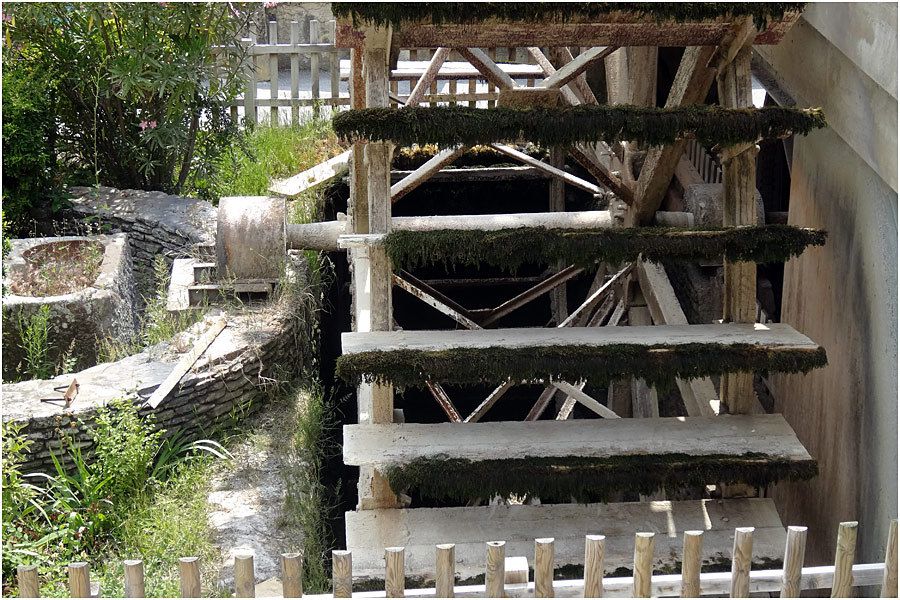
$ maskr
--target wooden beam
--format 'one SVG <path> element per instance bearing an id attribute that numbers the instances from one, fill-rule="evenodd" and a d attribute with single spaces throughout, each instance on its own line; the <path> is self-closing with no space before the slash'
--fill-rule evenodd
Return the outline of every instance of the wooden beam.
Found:
<path id="1" fill-rule="evenodd" d="M 719 324 L 644 326 L 632 326 L 618 331 L 607 327 L 579 328 L 522 328 L 467 330 L 427 330 L 375 331 L 364 333 L 342 332 L 343 355 L 374 351 L 388 352 L 393 350 L 416 351 L 438 351 L 450 349 L 521 348 L 542 348 L 552 346 L 598 347 L 621 344 L 634 344 L 642 346 L 665 346 L 668 351 L 678 351 L 680 346 L 700 343 L 719 344 L 724 346 L 752 344 L 774 356 L 782 352 L 819 351 L 820 347 L 806 336 L 784 323 L 756 324 L 723 323 Z"/>
<path id="2" fill-rule="evenodd" d="M 540 86 L 550 88 L 559 88 L 568 83 L 580 75 L 592 64 L 596 61 L 601 60 L 616 50 L 617 46 L 609 46 L 605 47 L 596 47 L 590 48 L 583 52 L 576 58 L 542 81 Z"/>
<path id="3" fill-rule="evenodd" d="M 621 419 L 604 407 L 604 419 L 583 419 L 565 424 L 549 420 L 532 423 L 513 421 L 466 424 L 440 423 L 364 424 L 343 426 L 343 458 L 346 465 L 406 465 L 423 459 L 484 461 L 524 459 L 540 457 L 565 459 L 575 457 L 614 461 L 626 457 L 643 457 L 650 470 L 655 459 L 671 455 L 714 461 L 726 457 L 730 460 L 755 465 L 775 460 L 806 464 L 813 460 L 782 415 L 727 415 L 708 417 L 674 417 L 638 419 Z M 562 384 L 560 389 L 571 395 L 584 394 L 574 386 Z"/>
<path id="4" fill-rule="evenodd" d="M 685 140 L 679 140 L 673 144 L 653 147 L 648 151 L 636 185 L 635 200 L 626 216 L 626 225 L 633 226 L 649 223 L 660 206 L 670 183 L 676 167 L 684 152 Z M 713 81 L 716 70 L 707 65 L 716 52 L 716 48 L 707 46 L 692 46 L 686 48 L 667 99 L 665 106 L 669 108 L 702 103 Z"/>
<path id="5" fill-rule="evenodd" d="M 479 72 L 483 74 L 488 81 L 501 89 L 512 89 L 516 87 L 514 80 L 503 70 L 482 50 L 476 47 L 471 47 L 467 48 L 457 48 L 461 55 L 473 65 Z"/>
<path id="6" fill-rule="evenodd" d="M 629 264 L 612 276 L 609 280 L 604 283 L 594 292 L 562 322 L 557 327 L 565 327 L 574 326 L 579 318 L 586 313 L 589 313 L 594 306 L 602 299 L 617 281 L 632 269 L 633 264 Z"/>
<path id="7" fill-rule="evenodd" d="M 662 265 L 641 259 L 637 263 L 636 271 L 639 283 L 654 323 L 658 325 L 687 325 L 688 322 L 665 271 Z M 685 380 L 678 378 L 676 382 L 682 397 L 688 416 L 712 416 L 718 413 L 720 402 L 711 378 Z"/>
<path id="8" fill-rule="evenodd" d="M 405 178 L 390 187 L 391 203 L 395 202 L 415 189 L 424 183 L 433 175 L 446 166 L 450 164 L 469 150 L 469 146 L 456 146 L 458 147 L 444 149 L 431 158 Z"/>
<path id="9" fill-rule="evenodd" d="M 392 277 L 394 285 L 409 293 L 465 327 L 469 329 L 481 329 L 481 326 L 467 316 L 467 311 L 460 306 L 453 303 L 453 305 L 447 303 L 444 298 L 439 298 L 395 273 Z"/>
<path id="10" fill-rule="evenodd" d="M 512 147 L 496 143 L 492 143 L 491 147 L 504 154 L 525 164 L 542 170 L 566 183 L 595 195 L 603 194 L 603 190 L 597 186 L 565 171 L 534 158 Z"/>
<path id="11" fill-rule="evenodd" d="M 669 502 L 590 504 L 556 504 L 361 511 L 346 512 L 347 547 L 353 551 L 355 576 L 383 578 L 384 570 L 384 546 L 403 546 L 407 548 L 407 571 L 409 575 L 434 573 L 434 545 L 451 539 L 455 541 L 457 575 L 460 579 L 484 575 L 484 540 L 504 539 L 510 555 L 531 555 L 535 537 L 555 537 L 555 566 L 580 565 L 584 559 L 584 536 L 586 531 L 596 531 L 599 523 L 606 538 L 604 567 L 608 576 L 621 567 L 632 569 L 634 531 L 657 531 L 654 569 L 676 570 L 680 555 L 683 530 L 704 530 L 703 560 L 714 562 L 730 554 L 735 523 L 753 523 L 756 528 L 754 539 L 754 561 L 781 561 L 786 535 L 773 501 L 769 499 L 736 499 Z M 667 595 L 679 595 L 681 575 L 673 575 L 672 590 Z M 631 585 L 620 589 L 620 596 L 631 597 Z M 731 573 L 722 573 L 726 587 Z M 576 423 L 558 423 L 562 427 L 570 427 Z M 775 591 L 780 584 L 780 578 L 775 580 Z M 873 582 L 877 583 L 881 577 L 880 571 Z M 616 427 L 628 419 L 612 423 Z M 604 596 L 609 589 L 604 580 Z"/>
<path id="12" fill-rule="evenodd" d="M 443 64 L 450 53 L 450 49 L 445 47 L 438 47 L 431 60 L 414 87 L 406 101 L 405 106 L 418 106 L 423 100 L 428 89 L 434 81 Z"/>
<path id="13" fill-rule="evenodd" d="M 494 404 L 514 385 L 512 381 L 507 380 L 492 391 L 480 405 L 466 418 L 464 422 L 469 423 L 474 423 L 479 421 Z"/>
<path id="14" fill-rule="evenodd" d="M 145 402 L 144 405 L 155 409 L 169 394 L 225 328 L 227 323 L 223 316 L 213 321 L 207 330 L 198 337 L 189 351 L 181 357 L 169 374 Z"/>
<path id="15" fill-rule="evenodd" d="M 347 172 L 352 150 L 348 150 L 292 177 L 276 180 L 268 187 L 271 193 L 292 198 L 307 190 L 315 187 Z"/>
<path id="16" fill-rule="evenodd" d="M 546 47 L 579 46 L 662 46 L 679 47 L 695 45 L 719 45 L 731 30 L 731 21 L 724 18 L 712 20 L 677 22 L 669 20 L 660 22 L 652 15 L 624 14 L 618 11 L 607 17 L 598 17 L 582 22 L 571 20 L 564 22 L 512 22 L 495 19 L 479 22 L 476 27 L 471 23 L 430 22 L 406 23 L 396 33 L 398 44 L 405 48 L 435 48 L 451 40 L 467 46 L 488 48 L 542 46 Z M 758 33 L 754 41 L 758 44 L 777 44 L 799 16 L 799 11 L 791 11 L 778 20 L 772 20 L 763 32 Z M 359 43 L 359 32 L 353 27 L 352 19 L 341 19 L 338 26 L 337 47 L 349 47 Z"/>
<path id="17" fill-rule="evenodd" d="M 571 266 L 552 275 L 543 281 L 525 291 L 495 308 L 488 311 L 484 317 L 479 319 L 482 327 L 487 327 L 506 315 L 521 307 L 569 280 L 579 275 L 584 269 Z M 477 311 L 470 311 L 474 315 Z"/>
<path id="18" fill-rule="evenodd" d="M 737 226 L 755 224 L 757 220 L 756 191 L 756 146 L 753 147 L 723 162 L 723 226 Z M 751 262 L 726 262 L 724 272 L 723 321 L 728 322 L 749 323 L 756 321 L 756 264 Z M 736 53 L 734 60 L 725 66 L 718 78 L 720 103 L 727 108 L 744 108 L 752 106 L 752 91 L 750 67 L 751 48 L 746 46 Z M 753 386 L 753 373 L 725 375 L 722 380 L 722 399 L 730 413 L 743 414 L 753 413 L 758 403 Z"/>
<path id="19" fill-rule="evenodd" d="M 581 388 L 563 381 L 554 381 L 552 385 L 598 415 L 604 418 L 616 419 L 620 418 L 617 414 L 588 395 Z"/>
<path id="20" fill-rule="evenodd" d="M 432 395 L 444 411 L 451 423 L 461 423 L 462 421 L 460 416 L 449 396 L 440 384 L 426 381 L 426 386 Z"/>

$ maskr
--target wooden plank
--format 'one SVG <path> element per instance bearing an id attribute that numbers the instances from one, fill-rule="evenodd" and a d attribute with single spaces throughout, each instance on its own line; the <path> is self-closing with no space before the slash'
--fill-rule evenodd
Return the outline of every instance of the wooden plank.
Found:
<path id="1" fill-rule="evenodd" d="M 500 89 L 512 89 L 516 87 L 516 84 L 509 74 L 498 66 L 495 61 L 488 56 L 484 51 L 476 47 L 458 48 L 461 55 L 484 76 L 490 83 L 495 85 Z"/>
<path id="2" fill-rule="evenodd" d="M 679 140 L 673 144 L 653 147 L 648 151 L 636 185 L 635 201 L 628 213 L 626 225 L 637 225 L 648 223 L 659 208 L 668 188 L 676 167 L 684 153 L 685 140 Z M 664 107 L 670 108 L 702 103 L 715 76 L 715 69 L 707 65 L 716 52 L 716 48 L 707 46 L 694 46 L 686 48 Z"/>
<path id="3" fill-rule="evenodd" d="M 533 167 L 524 166 L 470 167 L 462 167 L 446 168 L 433 174 L 429 180 L 434 183 L 483 182 L 518 181 L 537 180 L 545 180 L 551 177 L 548 173 Z M 408 170 L 391 170 L 392 182 L 399 181 L 415 172 Z"/>
<path id="4" fill-rule="evenodd" d="M 468 317 L 468 311 L 463 307 L 405 271 L 401 271 L 401 275 L 393 274 L 394 284 L 420 299 L 429 305 L 455 320 L 468 329 L 482 329 L 479 325 Z"/>
<path id="5" fill-rule="evenodd" d="M 592 64 L 596 61 L 601 60 L 616 50 L 617 46 L 609 46 L 605 47 L 596 47 L 590 48 L 580 54 L 573 60 L 542 81 L 540 86 L 550 88 L 559 88 L 568 83 L 581 74 Z"/>
<path id="6" fill-rule="evenodd" d="M 602 194 L 603 190 L 597 186 L 565 171 L 534 158 L 514 148 L 501 144 L 495 143 L 490 146 L 500 152 L 525 164 L 542 170 L 566 183 L 595 195 Z"/>
<path id="7" fill-rule="evenodd" d="M 610 328 L 538 328 L 488 329 L 473 331 L 375 331 L 366 333 L 344 332 L 342 338 L 344 355 L 362 352 L 401 350 L 430 351 L 457 348 L 479 349 L 486 348 L 535 348 L 558 345 L 601 346 L 627 343 L 651 346 L 662 345 L 676 348 L 680 345 L 697 343 L 736 344 L 751 344 L 765 347 L 774 352 L 781 350 L 817 350 L 819 346 L 787 324 L 780 323 L 758 324 L 718 324 L 643 326 L 632 326 L 625 330 Z"/>
<path id="8" fill-rule="evenodd" d="M 269 188 L 270 193 L 290 197 L 295 197 L 305 191 L 346 173 L 349 167 L 351 149 L 336 156 L 326 160 L 307 170 L 288 178 L 273 181 Z"/>
<path id="9" fill-rule="evenodd" d="M 665 271 L 662 265 L 639 259 L 636 270 L 640 285 L 654 323 L 658 325 L 687 325 L 688 322 Z M 685 380 L 680 378 L 675 380 L 682 397 L 688 416 L 711 416 L 718 413 L 720 402 L 711 378 Z"/>
<path id="10" fill-rule="evenodd" d="M 578 276 L 584 270 L 573 266 L 569 266 L 545 279 L 527 290 L 508 300 L 495 308 L 490 310 L 479 319 L 481 325 L 486 328 L 508 314 L 529 303 L 560 285 Z M 472 315 L 478 311 L 471 311 Z"/>
<path id="11" fill-rule="evenodd" d="M 217 337 L 225 328 L 227 324 L 224 317 L 220 317 L 213 321 L 209 328 L 197 338 L 190 350 L 180 358 L 173 370 L 145 402 L 144 405 L 155 409 L 178 384 L 179 382 Z"/>
<path id="12" fill-rule="evenodd" d="M 464 422 L 469 423 L 474 423 L 479 421 L 494 404 L 514 385 L 512 381 L 506 381 L 493 390 L 478 407 L 476 407 L 470 415 L 466 418 Z"/>
<path id="13" fill-rule="evenodd" d="M 704 530 L 703 561 L 721 565 L 731 554 L 733 527 L 752 523 L 755 527 L 754 561 L 780 560 L 784 547 L 785 533 L 772 499 L 737 499 L 725 501 L 707 500 L 672 502 L 498 506 L 357 511 L 345 513 L 347 545 L 354 553 L 354 574 L 359 577 L 383 577 L 383 547 L 401 545 L 407 548 L 407 575 L 433 574 L 434 546 L 452 539 L 455 546 L 457 575 L 462 579 L 484 574 L 484 540 L 504 539 L 508 555 L 530 555 L 535 538 L 551 537 L 555 539 L 555 566 L 580 565 L 584 559 L 584 531 L 601 531 L 606 536 L 604 566 L 607 575 L 622 567 L 631 569 L 634 530 L 657 533 L 653 569 L 675 569 L 681 550 L 681 536 L 684 530 Z M 610 591 L 609 580 L 604 580 L 605 591 Z M 576 422 L 558 423 L 570 428 Z"/>
<path id="14" fill-rule="evenodd" d="M 778 592 L 782 573 L 780 569 L 759 569 L 750 572 L 750 594 L 770 594 Z M 467 598 L 486 598 L 484 585 L 455 586 L 452 594 L 436 593 L 435 588 L 414 588 L 406 591 L 406 597 L 415 598 L 452 597 Z M 707 572 L 700 575 L 700 589 L 703 596 L 722 597 L 729 593 L 731 582 L 731 572 Z M 810 590 L 830 588 L 833 580 L 833 566 L 804 567 L 801 578 L 802 589 Z M 557 580 L 553 582 L 554 596 L 560 598 L 602 597 L 592 591 L 597 589 L 593 582 L 587 582 L 594 587 L 585 592 L 586 582 L 582 580 Z M 853 565 L 853 579 L 855 588 L 876 585 L 883 576 L 884 566 L 881 562 Z M 678 574 L 653 575 L 651 582 L 651 596 L 656 597 L 677 596 L 682 587 L 682 576 Z M 603 597 L 629 598 L 633 594 L 633 577 L 613 577 L 602 580 Z M 532 598 L 534 594 L 534 583 L 521 586 L 506 586 L 505 598 Z M 384 598 L 384 591 L 355 593 L 354 598 Z M 328 600 L 333 596 L 324 594 L 303 596 L 310 600 Z M 701 594 L 691 594 L 695 598 Z"/>
<path id="15" fill-rule="evenodd" d="M 633 419 L 583 419 L 567 422 L 551 420 L 532 422 L 512 421 L 458 424 L 449 423 L 417 424 L 344 425 L 343 456 L 346 465 L 365 465 L 406 464 L 421 458 L 456 458 L 477 461 L 553 457 L 617 458 L 625 456 L 658 456 L 673 454 L 693 456 L 729 456 L 753 465 L 773 460 L 804 462 L 812 459 L 782 415 L 724 415 L 713 417 L 676 417 Z M 748 453 L 757 454 L 752 458 L 745 458 Z"/>
<path id="16" fill-rule="evenodd" d="M 457 410 L 443 387 L 439 384 L 430 382 L 426 382 L 426 385 L 432 395 L 444 411 L 451 423 L 461 423 L 461 418 Z"/>
<path id="17" fill-rule="evenodd" d="M 418 106 L 422 101 L 427 90 L 435 80 L 443 64 L 450 53 L 450 49 L 445 47 L 438 47 L 427 67 L 418 80 L 406 101 L 405 106 Z"/>
<path id="18" fill-rule="evenodd" d="M 483 79 L 482 73 L 468 62 L 456 61 L 444 61 L 436 75 L 435 80 L 456 80 Z M 391 81 L 418 81 L 429 67 L 430 61 L 398 61 L 397 66 L 391 70 L 390 77 Z M 510 63 L 501 63 L 496 66 L 512 78 L 517 79 L 537 78 L 542 77 L 542 72 L 539 66 L 535 65 Z M 350 61 L 345 59 L 340 61 L 341 79 L 348 79 L 350 72 Z"/>
<path id="19" fill-rule="evenodd" d="M 436 47 L 450 40 L 472 47 L 585 46 L 690 46 L 695 45 L 716 46 L 731 33 L 732 21 L 724 17 L 713 20 L 675 22 L 671 21 L 658 22 L 651 14 L 642 16 L 615 11 L 607 18 L 594 17 L 588 23 L 571 19 L 564 22 L 506 22 L 494 19 L 480 22 L 475 26 L 470 23 L 406 23 L 395 33 L 399 46 L 425 48 Z M 789 12 L 780 20 L 770 22 L 765 30 L 756 35 L 754 42 L 758 44 L 774 44 L 779 42 L 787 30 L 799 16 L 799 12 Z M 337 45 L 343 47 L 358 43 L 352 23 L 342 18 Z"/>
<path id="20" fill-rule="evenodd" d="M 605 418 L 618 419 L 619 417 L 616 413 L 598 402 L 583 391 L 580 387 L 561 381 L 555 381 L 552 385 L 600 416 Z"/>
<path id="21" fill-rule="evenodd" d="M 456 146 L 458 147 L 444 149 L 431 158 L 405 178 L 399 182 L 394 184 L 390 187 L 391 203 L 395 202 L 415 189 L 427 181 L 431 176 L 439 171 L 445 166 L 450 164 L 469 150 L 468 146 Z"/>

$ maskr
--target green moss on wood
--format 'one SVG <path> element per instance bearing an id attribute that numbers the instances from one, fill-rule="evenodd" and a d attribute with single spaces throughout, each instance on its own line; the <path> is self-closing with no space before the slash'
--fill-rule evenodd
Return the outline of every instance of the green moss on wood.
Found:
<path id="1" fill-rule="evenodd" d="M 390 465 L 383 470 L 392 489 L 397 493 L 414 490 L 432 499 L 464 501 L 471 498 L 515 495 L 536 496 L 545 501 L 575 499 L 585 502 L 608 500 L 614 492 L 623 491 L 650 494 L 661 488 L 716 483 L 745 483 L 755 486 L 764 486 L 780 480 L 807 480 L 818 474 L 815 460 L 794 461 L 757 453 L 747 453 L 741 456 L 723 455 L 694 456 L 685 454 L 672 454 L 591 458 L 573 456 L 565 457 L 533 457 L 517 459 L 477 461 L 445 458 L 421 458 L 403 465 Z"/>
<path id="2" fill-rule="evenodd" d="M 505 229 L 493 231 L 474 230 L 394 231 L 385 237 L 384 244 L 395 268 L 409 269 L 424 266 L 442 265 L 446 268 L 456 265 L 476 266 L 487 265 L 514 272 L 524 264 L 554 264 L 558 261 L 586 267 L 598 261 L 614 263 L 634 260 L 640 254 L 651 261 L 712 260 L 724 258 L 730 261 L 747 261 L 760 263 L 781 262 L 798 255 L 808 246 L 824 246 L 827 232 L 787 225 L 770 225 L 723 228 L 685 228 L 663 227 L 615 228 L 583 230 L 551 229 L 541 227 Z"/>
<path id="3" fill-rule="evenodd" d="M 674 377 L 690 379 L 726 373 L 767 371 L 789 373 L 803 373 L 828 364 L 824 348 L 806 349 L 771 349 L 760 345 L 746 344 L 696 343 L 673 345 L 644 345 L 623 343 L 600 346 L 556 346 L 513 348 L 496 347 L 478 348 L 455 348 L 444 350 L 424 351 L 405 349 L 347 354 L 337 358 L 336 374 L 348 383 L 356 385 L 362 382 L 390 383 L 402 387 L 422 387 L 426 380 L 458 384 L 475 384 L 511 380 L 589 380 L 593 383 L 603 384 L 628 376 L 637 376 L 645 379 L 652 385 L 664 386 Z"/>
<path id="4" fill-rule="evenodd" d="M 822 110 L 774 107 L 731 109 L 708 105 L 697 105 L 673 108 L 640 107 L 627 105 L 580 105 L 556 108 L 515 109 L 500 107 L 485 109 L 461 106 L 370 108 L 337 112 L 333 119 L 335 132 L 345 140 L 387 140 L 400 144 L 434 144 L 444 147 L 460 144 L 471 145 L 524 140 L 548 146 L 588 142 L 624 140 L 649 145 L 666 145 L 691 134 L 702 144 L 727 146 L 796 134 L 805 134 L 814 129 L 827 126 Z"/>
<path id="5" fill-rule="evenodd" d="M 355 26 L 367 23 L 399 27 L 406 23 L 429 21 L 433 24 L 450 23 L 472 23 L 493 19 L 510 22 L 566 22 L 574 20 L 600 19 L 612 12 L 628 12 L 640 17 L 649 17 L 658 22 L 670 20 L 678 22 L 692 22 L 752 16 L 758 29 L 764 29 L 769 21 L 780 20 L 786 12 L 802 10 L 805 3 L 759 3 L 673 2 L 657 3 L 635 2 L 596 2 L 588 3 L 498 2 L 474 3 L 468 2 L 422 3 L 401 2 L 395 3 L 341 2 L 334 4 L 332 10 L 337 17 L 352 18 Z"/>

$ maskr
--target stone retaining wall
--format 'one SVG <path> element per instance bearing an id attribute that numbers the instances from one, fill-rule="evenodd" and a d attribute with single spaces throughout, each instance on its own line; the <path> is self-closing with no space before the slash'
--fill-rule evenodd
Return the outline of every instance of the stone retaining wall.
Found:
<path id="1" fill-rule="evenodd" d="M 156 256 L 163 256 L 169 269 L 174 259 L 203 253 L 198 247 L 214 244 L 216 225 L 216 209 L 208 202 L 192 198 L 169 195 L 162 192 L 117 189 L 108 187 L 71 187 L 69 191 L 71 198 L 70 220 L 61 224 L 60 228 L 67 233 L 77 234 L 85 221 L 97 224 L 104 233 L 127 232 L 132 257 L 138 300 L 156 293 L 153 264 Z"/>
<path id="2" fill-rule="evenodd" d="M 191 440 L 209 436 L 215 428 L 237 421 L 258 408 L 268 395 L 275 393 L 281 372 L 278 367 L 279 362 L 301 360 L 295 327 L 300 322 L 285 299 L 265 308 L 226 315 L 227 325 L 176 388 L 154 409 L 142 407 L 141 414 L 155 414 L 158 426 L 172 433 L 179 431 Z M 172 372 L 179 358 L 191 349 L 194 340 L 210 326 L 219 311 L 212 311 L 205 319 L 174 339 L 127 358 L 49 380 L 38 380 L 3 385 L 4 423 L 18 423 L 24 426 L 23 431 L 33 443 L 28 461 L 22 466 L 25 472 L 54 470 L 51 454 L 66 455 L 62 450 L 66 436 L 76 445 L 89 452 L 91 443 L 84 424 L 90 424 L 98 408 L 117 398 L 128 398 L 139 404 Z M 74 377 L 80 384 L 79 394 L 70 409 L 64 409 L 60 402 L 41 402 L 41 398 L 61 398 L 62 392 L 53 389 L 69 385 Z"/>

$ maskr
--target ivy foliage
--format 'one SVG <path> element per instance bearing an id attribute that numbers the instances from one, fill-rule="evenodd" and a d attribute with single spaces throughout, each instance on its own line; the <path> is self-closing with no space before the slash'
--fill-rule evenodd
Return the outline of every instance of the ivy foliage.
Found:
<path id="1" fill-rule="evenodd" d="M 409 269 L 424 266 L 442 265 L 448 270 L 455 265 L 475 266 L 484 264 L 514 272 L 524 264 L 554 264 L 559 260 L 579 266 L 589 266 L 598 261 L 616 263 L 635 260 L 641 253 L 646 259 L 656 262 L 725 258 L 730 261 L 745 261 L 761 263 L 782 262 L 803 252 L 806 247 L 824 245 L 827 236 L 825 231 L 778 224 L 771 225 L 719 228 L 642 227 L 575 230 L 527 227 L 489 231 L 477 230 L 393 231 L 384 237 L 385 249 L 395 268 Z"/>
<path id="2" fill-rule="evenodd" d="M 798 134 L 804 135 L 814 129 L 826 127 L 823 110 L 776 107 L 730 109 L 711 105 L 694 105 L 670 108 L 642 107 L 627 105 L 579 105 L 575 106 L 520 109 L 499 107 L 485 109 L 465 106 L 428 106 L 393 108 L 378 107 L 337 112 L 333 119 L 335 132 L 345 140 L 383 140 L 405 145 L 416 143 L 449 147 L 459 144 L 472 145 L 525 140 L 548 146 L 599 141 L 633 141 L 650 146 L 670 144 L 690 134 L 706 146 L 727 146 Z"/>
<path id="3" fill-rule="evenodd" d="M 474 498 L 515 495 L 536 496 L 545 501 L 568 501 L 572 498 L 582 502 L 607 502 L 615 492 L 626 491 L 643 494 L 652 494 L 661 488 L 670 489 L 685 486 L 705 485 L 712 482 L 748 484 L 761 487 L 780 480 L 808 480 L 817 474 L 817 463 L 813 460 L 794 461 L 759 453 L 746 453 L 741 456 L 713 454 L 701 456 L 673 453 L 656 455 L 634 455 L 591 458 L 574 456 L 562 457 L 546 457 L 540 456 L 515 459 L 477 461 L 455 458 L 420 458 L 402 465 L 392 465 L 383 470 L 393 491 L 398 494 L 414 490 L 427 497 L 439 500 L 465 501 Z"/>
<path id="4" fill-rule="evenodd" d="M 386 383 L 401 387 L 423 387 L 426 381 L 457 384 L 476 384 L 507 380 L 588 380 L 601 385 L 630 375 L 644 378 L 650 386 L 664 387 L 675 377 L 691 379 L 726 373 L 766 371 L 789 373 L 804 373 L 828 364 L 824 348 L 808 349 L 775 349 L 753 344 L 728 344 L 703 342 L 667 346 L 663 345 L 620 344 L 571 346 L 455 348 L 427 351 L 404 349 L 346 354 L 337 359 L 336 374 L 349 384 L 357 385 L 363 382 Z"/>
<path id="5" fill-rule="evenodd" d="M 627 12 L 661 21 L 691 22 L 752 16 L 758 29 L 763 29 L 770 20 L 780 20 L 787 11 L 801 11 L 805 3 L 794 2 L 738 3 L 692 2 L 679 3 L 673 2 L 656 3 L 642 2 L 600 2 L 582 3 L 516 2 L 502 3 L 496 2 L 472 3 L 452 2 L 442 3 L 384 2 L 341 2 L 334 5 L 333 12 L 337 17 L 352 18 L 355 26 L 367 22 L 377 25 L 401 26 L 405 23 L 428 21 L 434 24 L 447 23 L 471 23 L 492 19 L 511 22 L 565 22 L 578 19 L 583 20 L 598 18 L 613 12 Z"/>

